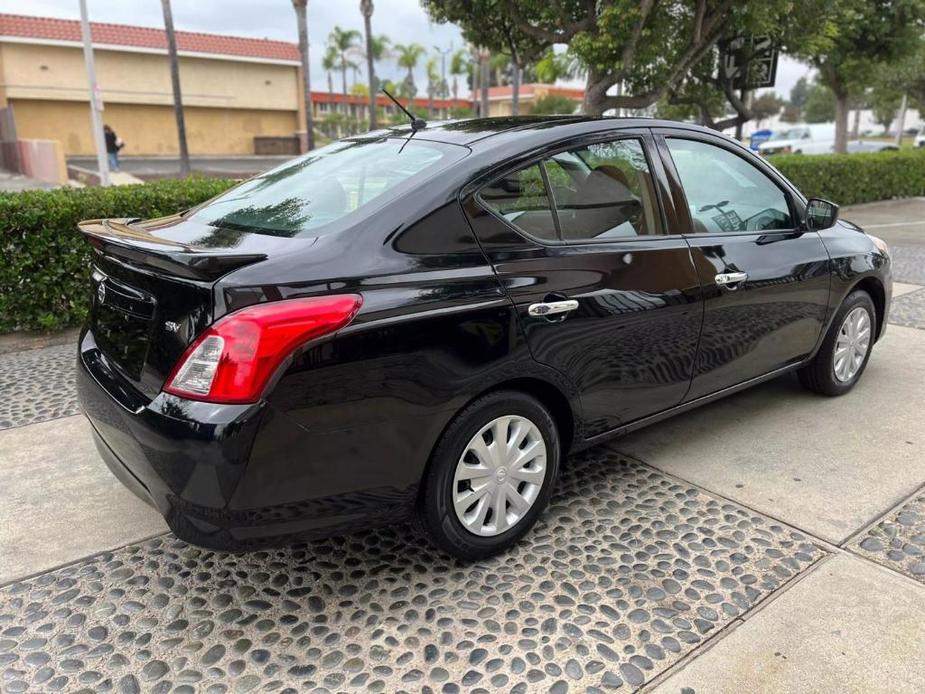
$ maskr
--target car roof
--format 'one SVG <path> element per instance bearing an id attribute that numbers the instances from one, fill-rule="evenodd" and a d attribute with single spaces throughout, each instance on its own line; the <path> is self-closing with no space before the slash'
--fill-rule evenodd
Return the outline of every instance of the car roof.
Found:
<path id="1" fill-rule="evenodd" d="M 416 139 L 468 146 L 489 141 L 491 146 L 497 145 L 500 138 L 506 141 L 535 134 L 540 131 L 550 131 L 557 127 L 582 123 L 600 123 L 603 129 L 617 127 L 622 128 L 645 127 L 679 127 L 711 133 L 715 135 L 721 133 L 693 124 L 652 118 L 636 117 L 547 116 L 507 116 L 503 117 L 479 118 L 428 122 L 427 127 L 414 133 Z M 412 134 L 411 124 L 395 126 L 365 134 L 356 139 L 387 137 L 406 137 Z"/>

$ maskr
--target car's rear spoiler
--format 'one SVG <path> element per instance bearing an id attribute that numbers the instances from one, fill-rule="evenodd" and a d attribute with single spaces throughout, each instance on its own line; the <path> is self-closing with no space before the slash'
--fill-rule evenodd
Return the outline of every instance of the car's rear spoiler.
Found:
<path id="1" fill-rule="evenodd" d="M 265 259 L 267 255 L 256 253 L 238 253 L 193 246 L 158 237 L 144 230 L 132 227 L 133 218 L 119 219 L 102 219 L 82 221 L 77 226 L 92 245 L 101 253 L 115 257 L 134 266 L 189 279 L 204 281 L 213 281 L 233 270 Z"/>

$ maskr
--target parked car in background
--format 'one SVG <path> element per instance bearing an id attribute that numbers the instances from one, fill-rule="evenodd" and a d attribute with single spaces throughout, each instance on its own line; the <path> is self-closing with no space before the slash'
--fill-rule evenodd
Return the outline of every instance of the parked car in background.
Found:
<path id="1" fill-rule="evenodd" d="M 749 142 L 749 148 L 753 151 L 757 152 L 760 144 L 768 140 L 774 134 L 772 130 L 766 129 L 757 130 L 750 135 Z"/>
<path id="2" fill-rule="evenodd" d="M 915 137 L 913 143 L 916 148 L 925 146 L 925 131 L 920 131 Z"/>
<path id="3" fill-rule="evenodd" d="M 761 155 L 766 156 L 777 154 L 828 154 L 834 152 L 835 138 L 835 123 L 830 123 L 796 125 L 776 132 L 766 141 L 758 145 L 758 151 Z M 896 145 L 890 142 L 885 142 L 858 140 L 850 140 L 847 144 L 848 153 L 873 152 L 898 149 Z"/>
<path id="4" fill-rule="evenodd" d="M 192 210 L 164 218 L 92 220 L 79 225 L 93 247 L 92 306 L 77 352 L 79 398 L 102 457 L 119 480 L 161 511 L 177 537 L 205 547 L 238 551 L 415 519 L 440 549 L 469 560 L 509 548 L 535 524 L 551 496 L 565 455 L 791 371 L 808 389 L 826 395 L 846 394 L 860 379 L 875 343 L 886 328 L 892 288 L 888 248 L 855 225 L 839 221 L 835 204 L 806 197 L 766 162 L 736 141 L 703 127 L 649 119 L 523 117 L 468 120 L 374 132 L 333 143 L 243 183 Z M 865 403 L 857 400 L 853 417 L 863 420 Z"/>

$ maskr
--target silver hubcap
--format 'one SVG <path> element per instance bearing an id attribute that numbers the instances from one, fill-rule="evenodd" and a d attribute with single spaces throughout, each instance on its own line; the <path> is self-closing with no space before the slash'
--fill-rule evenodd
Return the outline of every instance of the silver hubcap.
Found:
<path id="1" fill-rule="evenodd" d="M 865 308 L 859 306 L 850 311 L 845 318 L 840 328 L 836 342 L 833 364 L 834 373 L 837 380 L 841 382 L 848 382 L 858 373 L 869 349 L 871 336 L 871 322 L 869 313 Z"/>
<path id="2" fill-rule="evenodd" d="M 521 416 L 502 416 L 488 423 L 468 443 L 457 464 L 453 482 L 453 503 L 457 518 L 473 534 L 486 537 L 500 534 L 517 524 L 533 505 L 538 497 L 546 475 L 546 444 L 535 423 Z"/>

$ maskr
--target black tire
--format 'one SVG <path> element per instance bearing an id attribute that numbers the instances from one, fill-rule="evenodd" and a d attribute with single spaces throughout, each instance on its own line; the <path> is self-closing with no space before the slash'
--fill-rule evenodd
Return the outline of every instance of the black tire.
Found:
<path id="1" fill-rule="evenodd" d="M 813 392 L 829 396 L 839 396 L 848 392 L 853 388 L 864 372 L 874 344 L 877 321 L 876 309 L 869 294 L 863 290 L 856 290 L 848 295 L 836 312 L 828 331 L 818 352 L 811 362 L 801 369 L 798 373 L 802 385 Z M 840 381 L 835 374 L 835 349 L 838 335 L 846 316 L 858 306 L 867 310 L 870 321 L 871 336 L 866 354 L 857 372 L 848 381 Z"/>
<path id="2" fill-rule="evenodd" d="M 435 447 L 423 481 L 419 515 L 420 525 L 436 547 L 462 560 L 478 560 L 504 551 L 519 541 L 531 528 L 547 505 L 558 475 L 561 453 L 560 439 L 555 422 L 547 409 L 533 397 L 517 391 L 497 391 L 477 399 L 460 412 L 447 428 Z M 468 444 L 483 427 L 495 419 L 507 415 L 518 415 L 526 418 L 536 425 L 546 446 L 546 476 L 533 504 L 511 528 L 495 536 L 485 537 L 469 531 L 458 518 L 453 506 L 453 484 L 456 467 Z"/>

